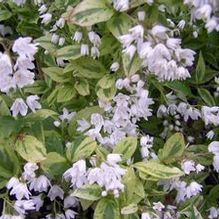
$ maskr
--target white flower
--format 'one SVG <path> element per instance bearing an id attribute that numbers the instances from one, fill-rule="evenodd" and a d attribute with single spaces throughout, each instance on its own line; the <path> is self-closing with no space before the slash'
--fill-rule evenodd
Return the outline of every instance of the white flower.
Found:
<path id="1" fill-rule="evenodd" d="M 21 5 L 25 4 L 26 0 L 13 0 L 13 1 L 17 6 L 21 6 Z"/>
<path id="2" fill-rule="evenodd" d="M 41 23 L 46 25 L 50 23 L 52 18 L 52 14 L 48 13 L 44 14 L 43 14 L 39 17 L 42 19 Z"/>
<path id="3" fill-rule="evenodd" d="M 204 121 L 206 126 L 209 124 L 212 124 L 216 126 L 219 125 L 219 107 L 211 107 L 203 106 L 202 109 L 202 117 Z"/>
<path id="4" fill-rule="evenodd" d="M 25 116 L 26 115 L 28 110 L 28 106 L 25 103 L 22 98 L 17 98 L 14 102 L 10 109 L 12 112 L 13 117 L 16 117 L 19 113 L 23 116 Z"/>
<path id="5" fill-rule="evenodd" d="M 185 20 L 181 20 L 178 24 L 177 27 L 182 30 L 184 29 L 186 23 Z"/>
<path id="6" fill-rule="evenodd" d="M 148 158 L 148 157 L 150 154 L 150 152 L 148 148 L 146 147 L 141 147 L 140 150 L 142 158 Z"/>
<path id="7" fill-rule="evenodd" d="M 43 14 L 44 13 L 47 11 L 47 8 L 45 4 L 41 5 L 39 9 L 38 8 L 39 14 Z"/>
<path id="8" fill-rule="evenodd" d="M 19 184 L 19 180 L 15 177 L 12 177 L 8 182 L 6 185 L 6 186 L 8 190 L 18 185 Z"/>
<path id="9" fill-rule="evenodd" d="M 118 11 L 125 11 L 129 9 L 129 0 L 113 0 L 113 4 L 114 8 Z"/>
<path id="10" fill-rule="evenodd" d="M 79 43 L 81 41 L 82 37 L 82 32 L 76 31 L 73 37 L 73 40 Z"/>
<path id="11" fill-rule="evenodd" d="M 196 172 L 198 173 L 205 169 L 205 167 L 203 165 L 199 164 L 197 165 L 196 166 Z"/>
<path id="12" fill-rule="evenodd" d="M 192 182 L 186 189 L 186 196 L 189 198 L 193 197 L 191 196 L 196 196 L 198 194 L 202 191 L 202 185 L 201 185 L 196 182 Z"/>
<path id="13" fill-rule="evenodd" d="M 59 37 L 55 32 L 52 36 L 51 41 L 52 43 L 57 44 L 59 41 Z"/>
<path id="14" fill-rule="evenodd" d="M 42 108 L 41 104 L 36 100 L 39 100 L 39 97 L 36 95 L 30 95 L 32 96 L 28 96 L 26 100 L 26 102 L 29 108 L 34 112 L 36 112 L 36 109 L 40 109 Z"/>
<path id="15" fill-rule="evenodd" d="M 72 167 L 66 171 L 63 175 L 63 177 L 66 181 L 70 181 L 73 188 L 78 188 L 80 187 L 87 182 L 86 175 L 86 164 L 84 160 L 80 160 L 75 163 L 74 163 Z"/>
<path id="16" fill-rule="evenodd" d="M 61 123 L 59 122 L 61 121 L 54 121 L 53 125 L 54 123 L 54 126 L 59 127 Z"/>
<path id="17" fill-rule="evenodd" d="M 28 70 L 20 69 L 22 70 L 18 70 L 15 72 L 13 77 L 14 81 L 19 88 L 23 88 L 24 86 L 31 85 L 34 83 L 34 79 L 35 75 L 34 73 Z"/>
<path id="18" fill-rule="evenodd" d="M 68 208 L 75 207 L 77 206 L 79 201 L 78 200 L 76 197 L 69 195 L 71 196 L 67 196 L 64 200 L 64 208 Z"/>
<path id="19" fill-rule="evenodd" d="M 212 207 L 208 210 L 210 211 L 209 214 L 208 218 L 210 219 L 214 219 L 218 218 L 219 214 L 219 209 L 215 208 L 216 207 Z"/>
<path id="20" fill-rule="evenodd" d="M 18 70 L 18 69 L 22 70 L 31 69 L 31 70 L 35 68 L 34 64 L 33 63 L 28 57 L 24 56 L 19 56 L 16 61 L 16 64 L 14 66 L 14 70 Z"/>
<path id="21" fill-rule="evenodd" d="M 213 130 L 209 131 L 206 135 L 206 137 L 210 140 L 212 140 L 214 138 L 215 134 Z"/>
<path id="22" fill-rule="evenodd" d="M 80 120 L 77 121 L 78 124 L 77 131 L 82 132 L 83 132 L 89 128 L 91 127 L 89 126 L 91 126 L 89 122 L 88 122 L 84 119 Z"/>
<path id="23" fill-rule="evenodd" d="M 186 160 L 181 163 L 181 167 L 183 170 L 185 174 L 189 175 L 191 173 L 189 172 L 196 171 L 195 164 L 195 162 L 190 160 Z"/>
<path id="24" fill-rule="evenodd" d="M 110 70 L 114 72 L 116 72 L 118 70 L 120 66 L 118 62 L 114 62 L 110 67 Z"/>
<path id="25" fill-rule="evenodd" d="M 18 213 L 22 215 L 26 214 L 26 211 L 35 210 L 35 205 L 33 201 L 31 200 L 19 200 L 14 203 L 14 208 Z"/>
<path id="26" fill-rule="evenodd" d="M 130 46 L 131 44 L 134 40 L 133 36 L 130 34 L 124 34 L 126 35 L 119 36 L 119 40 L 122 44 L 124 48 Z"/>
<path id="27" fill-rule="evenodd" d="M 132 59 L 137 49 L 134 45 L 130 45 L 130 46 L 123 50 L 123 52 L 129 56 L 130 60 Z"/>
<path id="28" fill-rule="evenodd" d="M 31 180 L 29 188 L 31 189 L 29 190 L 33 190 L 39 192 L 47 192 L 49 186 L 51 186 L 51 184 L 49 180 L 46 176 L 42 175 L 40 175 L 40 176 Z"/>
<path id="29" fill-rule="evenodd" d="M 142 213 L 141 218 L 142 219 L 152 219 L 150 215 L 148 214 L 150 213 L 144 213 L 146 212 Z"/>
<path id="30" fill-rule="evenodd" d="M 195 15 L 196 19 L 201 19 L 205 21 L 205 20 L 209 20 L 210 18 L 211 12 L 212 14 L 212 9 L 211 5 L 207 4 L 204 5 L 197 10 L 196 9 Z"/>
<path id="31" fill-rule="evenodd" d="M 82 56 L 89 55 L 89 48 L 87 44 L 81 44 L 81 47 L 80 52 Z"/>
<path id="32" fill-rule="evenodd" d="M 39 44 L 35 44 L 31 43 L 32 39 L 31 37 L 21 37 L 16 40 L 15 41 L 12 48 L 13 52 L 19 53 L 17 54 L 20 56 L 25 56 L 31 60 L 35 59 L 33 57 L 37 51 L 37 45 Z"/>
<path id="33" fill-rule="evenodd" d="M 139 11 L 137 14 L 139 22 L 140 21 L 144 21 L 145 17 L 145 12 L 143 11 Z"/>
<path id="34" fill-rule="evenodd" d="M 12 74 L 12 66 L 10 58 L 7 54 L 4 54 L 0 52 L 0 76 L 1 78 L 4 74 L 5 76 L 8 75 Z"/>
<path id="35" fill-rule="evenodd" d="M 32 196 L 31 198 L 31 201 L 34 203 L 36 211 L 40 211 L 39 210 L 43 205 L 43 200 L 42 200 L 40 195 L 36 196 Z"/>
<path id="36" fill-rule="evenodd" d="M 139 38 L 143 38 L 144 34 L 144 29 L 142 25 L 138 25 L 130 29 L 129 30 L 129 31 L 133 37 L 133 38 L 138 39 Z"/>
<path id="37" fill-rule="evenodd" d="M 121 181 L 121 177 L 126 173 L 126 170 L 122 168 L 113 161 L 112 165 L 108 165 L 110 164 L 104 162 L 102 163 L 101 164 L 99 168 L 97 167 L 93 168 L 88 171 L 88 175 L 87 177 L 89 184 L 92 184 L 97 183 L 99 186 L 104 187 L 106 192 L 110 190 L 116 193 L 113 195 L 116 197 L 118 197 L 119 193 L 119 191 L 124 191 L 124 186 Z"/>
<path id="38" fill-rule="evenodd" d="M 153 143 L 153 137 L 151 137 L 148 135 L 141 137 L 140 141 L 140 145 L 143 147 L 151 148 Z"/>
<path id="39" fill-rule="evenodd" d="M 51 201 L 54 201 L 56 197 L 60 197 L 58 198 L 63 199 L 64 195 L 64 191 L 57 185 L 53 185 L 50 189 L 48 194 L 48 198 L 49 197 Z"/>
<path id="40" fill-rule="evenodd" d="M 38 168 L 37 164 L 35 163 L 31 163 L 29 162 L 25 164 L 24 167 L 24 171 L 22 175 L 25 180 L 29 180 L 35 177 L 35 172 Z"/>
<path id="41" fill-rule="evenodd" d="M 17 200 L 20 200 L 24 198 L 29 199 L 29 198 L 31 194 L 28 189 L 26 184 L 24 183 L 18 182 L 20 183 L 16 184 L 13 186 L 11 192 L 10 190 L 10 195 L 15 195 Z"/>
<path id="42" fill-rule="evenodd" d="M 95 59 L 99 57 L 100 56 L 100 52 L 98 48 L 94 46 L 94 47 L 91 48 L 91 57 L 93 57 Z"/>
<path id="43" fill-rule="evenodd" d="M 208 147 L 208 151 L 213 153 L 215 155 L 219 155 L 219 141 L 214 141 L 210 143 Z"/>
<path id="44" fill-rule="evenodd" d="M 155 203 L 157 202 L 153 202 L 153 209 L 160 212 L 166 207 L 160 202 Z"/>
<path id="45" fill-rule="evenodd" d="M 215 29 L 219 30 L 218 29 L 218 22 L 216 18 L 217 17 L 211 17 L 213 18 L 209 19 L 205 26 L 206 30 L 207 28 L 208 33 L 210 33 Z"/>
<path id="46" fill-rule="evenodd" d="M 108 154 L 107 157 L 107 162 L 111 165 L 113 165 L 121 161 L 122 161 L 121 156 L 120 154 Z"/>
<path id="47" fill-rule="evenodd" d="M 140 76 L 137 74 L 135 74 L 131 76 L 131 82 L 136 83 L 140 81 Z"/>
<path id="48" fill-rule="evenodd" d="M 65 108 L 63 108 L 63 114 L 58 117 L 63 121 L 67 121 L 70 122 L 71 120 L 76 114 L 75 112 L 71 112 L 71 113 Z"/>
<path id="49" fill-rule="evenodd" d="M 102 115 L 98 114 L 99 113 L 95 113 L 91 115 L 91 124 L 95 126 L 95 130 L 99 132 L 104 124 L 104 121 Z"/>
<path id="50" fill-rule="evenodd" d="M 56 26 L 60 28 L 63 28 L 65 24 L 65 19 L 61 17 L 61 19 L 60 17 L 58 21 L 56 21 Z"/>
<path id="51" fill-rule="evenodd" d="M 214 156 L 213 161 L 213 165 L 216 172 L 219 172 L 219 155 L 218 154 Z"/>
<path id="52" fill-rule="evenodd" d="M 65 66 L 65 62 L 64 61 L 61 57 L 57 57 L 56 60 L 57 65 L 61 67 L 64 67 Z"/>
<path id="53" fill-rule="evenodd" d="M 74 219 L 78 213 L 72 210 L 69 209 L 65 211 L 65 215 L 66 219 Z"/>
<path id="54" fill-rule="evenodd" d="M 88 37 L 91 43 L 95 46 L 99 46 L 101 42 L 99 35 L 92 31 L 91 30 L 88 34 Z"/>
<path id="55" fill-rule="evenodd" d="M 63 46 L 65 42 L 65 38 L 64 37 L 60 37 L 58 43 L 59 46 Z"/>
<path id="56" fill-rule="evenodd" d="M 153 34 L 156 38 L 157 37 L 161 39 L 165 39 L 167 38 L 167 34 L 168 28 L 165 27 L 160 25 L 155 25 L 151 30 L 152 36 Z"/>
<path id="57" fill-rule="evenodd" d="M 181 39 L 173 38 L 169 38 L 166 42 L 167 47 L 173 50 L 177 49 L 180 45 L 181 43 Z"/>

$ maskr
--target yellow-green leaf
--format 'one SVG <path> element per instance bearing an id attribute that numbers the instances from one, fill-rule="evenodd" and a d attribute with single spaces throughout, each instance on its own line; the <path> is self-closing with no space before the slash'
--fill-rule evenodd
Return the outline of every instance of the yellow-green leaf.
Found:
<path id="1" fill-rule="evenodd" d="M 146 162 L 141 162 L 134 164 L 134 167 L 140 172 L 144 174 L 151 175 L 149 176 L 155 177 L 159 179 L 170 179 L 175 177 L 179 177 L 185 174 L 179 169 L 175 167 L 170 167 L 160 163 L 157 161 L 148 161 Z"/>
<path id="2" fill-rule="evenodd" d="M 109 20 L 112 16 L 114 13 L 114 11 L 107 0 L 85 0 L 81 2 L 73 9 L 72 8 L 72 13 L 70 13 L 70 16 L 68 20 L 72 23 L 82 26 L 90 26 L 97 23 Z"/>
<path id="3" fill-rule="evenodd" d="M 47 152 L 46 154 L 46 148 L 43 144 L 42 142 L 41 142 L 33 136 L 28 135 L 24 136 L 21 136 L 21 139 L 16 140 L 15 149 L 25 161 L 36 163 L 46 159 Z"/>

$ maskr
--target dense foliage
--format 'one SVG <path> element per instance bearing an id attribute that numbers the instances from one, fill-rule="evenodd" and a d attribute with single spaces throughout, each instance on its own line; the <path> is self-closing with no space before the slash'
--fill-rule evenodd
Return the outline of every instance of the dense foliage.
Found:
<path id="1" fill-rule="evenodd" d="M 141 219 L 190 219 L 219 218 L 219 176 L 219 73 L 219 3 L 214 0 L 54 0 L 0 0 L 0 189 L 0 197 L 2 205 L 2 219 L 31 218 L 48 218 Z"/>

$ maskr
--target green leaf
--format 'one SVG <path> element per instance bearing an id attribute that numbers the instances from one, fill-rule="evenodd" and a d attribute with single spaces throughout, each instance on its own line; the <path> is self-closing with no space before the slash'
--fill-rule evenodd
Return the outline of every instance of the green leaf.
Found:
<path id="1" fill-rule="evenodd" d="M 194 97 L 194 95 L 192 93 L 190 87 L 189 89 L 189 85 L 186 85 L 185 82 L 177 81 L 174 81 L 170 82 L 166 82 L 164 85 L 177 92 L 180 92 L 184 94 L 185 96 Z"/>
<path id="2" fill-rule="evenodd" d="M 74 96 L 75 98 L 76 92 L 76 91 L 74 87 L 72 86 L 74 85 L 68 84 L 70 85 L 66 84 L 63 84 L 58 87 L 57 102 L 60 103 L 70 101 Z"/>
<path id="3" fill-rule="evenodd" d="M 143 4 L 145 4 L 145 0 L 130 0 L 130 4 L 129 7 L 132 8 L 137 7 Z"/>
<path id="4" fill-rule="evenodd" d="M 214 99 L 210 92 L 206 89 L 202 88 L 198 88 L 198 92 L 203 101 L 209 106 L 216 106 L 215 100 Z"/>
<path id="5" fill-rule="evenodd" d="M 27 86 L 26 85 L 23 89 L 25 93 L 38 94 L 44 94 L 46 90 L 47 89 L 48 89 L 47 85 L 46 85 L 45 81 L 41 80 L 38 80 L 34 82 L 34 84 Z"/>
<path id="6" fill-rule="evenodd" d="M 39 38 L 35 40 L 38 44 L 39 42 L 39 45 L 50 53 L 52 54 L 56 54 L 55 53 L 57 49 L 57 46 L 52 43 L 51 42 L 51 35 L 46 35 L 48 36 L 44 36 Z"/>
<path id="7" fill-rule="evenodd" d="M 140 71 L 141 63 L 141 62 L 138 56 L 136 55 L 131 59 L 124 53 L 123 52 L 122 57 L 124 71 L 126 76 L 131 76 L 135 74 L 139 69 Z"/>
<path id="8" fill-rule="evenodd" d="M 16 155 L 15 154 L 13 148 L 13 140 L 4 140 L 0 139 L 0 182 L 1 180 L 0 188 L 2 188 L 8 181 L 11 177 L 16 176 L 18 175 L 20 167 L 19 164 L 19 162 Z"/>
<path id="9" fill-rule="evenodd" d="M 121 214 L 126 215 L 132 214 L 138 211 L 138 207 L 137 204 L 131 204 L 127 206 L 126 206 L 121 209 Z"/>
<path id="10" fill-rule="evenodd" d="M 35 163 L 39 162 L 45 159 L 46 157 L 46 149 L 44 145 L 37 139 L 33 136 L 26 135 L 25 137 L 21 136 L 21 139 L 16 140 L 15 149 L 24 160 Z"/>
<path id="11" fill-rule="evenodd" d="M 42 68 L 42 71 L 52 79 L 53 81 L 61 83 L 66 82 L 68 82 L 70 79 L 70 77 L 66 77 L 69 75 L 63 73 L 63 68 L 55 67 L 48 67 L 46 68 Z"/>
<path id="12" fill-rule="evenodd" d="M 98 86 L 99 86 L 104 89 L 106 89 L 110 88 L 115 85 L 115 79 L 114 75 L 106 74 L 108 75 L 106 75 L 98 81 Z"/>
<path id="13" fill-rule="evenodd" d="M 0 13 L 0 22 L 8 19 L 12 16 L 12 13 L 11 12 L 7 10 L 2 10 L 1 8 Z"/>
<path id="14" fill-rule="evenodd" d="M 0 116 L 10 116 L 11 114 L 9 109 L 7 105 L 7 104 L 2 96 L 0 96 Z"/>
<path id="15" fill-rule="evenodd" d="M 199 57 L 197 65 L 195 72 L 195 77 L 197 85 L 198 84 L 202 82 L 204 80 L 205 76 L 206 69 L 205 64 L 205 62 L 203 58 L 202 52 L 200 52 L 199 55 Z"/>
<path id="16" fill-rule="evenodd" d="M 103 77 L 106 73 L 107 72 L 105 68 L 101 62 L 88 57 L 84 57 L 82 58 L 81 58 L 72 62 L 72 67 L 74 68 L 73 75 L 76 77 L 92 79 L 98 79 Z"/>
<path id="17" fill-rule="evenodd" d="M 77 189 L 72 193 L 72 197 L 73 196 L 87 200 L 94 201 L 98 200 L 102 197 L 101 195 L 102 191 L 101 187 L 95 184 L 91 185 L 84 185 Z"/>
<path id="18" fill-rule="evenodd" d="M 125 161 L 129 159 L 134 153 L 136 149 L 137 145 L 137 137 L 127 137 L 123 139 L 117 144 L 113 150 L 113 153 L 118 154 L 122 154 L 122 159 Z"/>
<path id="19" fill-rule="evenodd" d="M 70 167 L 69 163 L 68 163 L 66 158 L 59 154 L 55 152 L 51 152 L 47 155 L 46 159 L 41 162 L 41 167 L 43 170 L 44 171 L 52 177 L 60 176 Z"/>
<path id="20" fill-rule="evenodd" d="M 13 117 L 9 116 L 0 116 L 0 138 L 7 138 L 11 136 L 13 134 L 15 134 L 19 132 L 23 126 L 23 122 L 19 120 L 15 120 Z"/>
<path id="21" fill-rule="evenodd" d="M 128 168 L 126 173 L 123 177 L 122 180 L 122 182 L 125 186 L 125 192 L 120 195 L 125 197 L 124 198 L 123 204 L 127 205 L 135 203 L 136 204 L 142 199 L 146 196 L 145 195 L 144 187 L 141 181 L 136 175 L 132 167 Z"/>
<path id="22" fill-rule="evenodd" d="M 84 159 L 90 156 L 95 150 L 97 146 L 97 145 L 96 141 L 95 141 L 89 137 L 86 137 L 77 148 L 75 151 L 73 158 L 73 162 L 76 162 L 77 160 Z"/>
<path id="23" fill-rule="evenodd" d="M 175 161 L 176 161 L 176 159 L 182 156 L 184 152 L 185 148 L 185 144 L 183 135 L 181 133 L 177 133 L 173 135 L 167 140 L 167 141 L 164 146 L 163 149 L 160 149 L 159 152 L 158 156 L 161 161 L 167 164 L 169 164 Z"/>
<path id="24" fill-rule="evenodd" d="M 113 35 L 117 38 L 120 36 L 125 34 L 128 33 L 129 29 L 133 26 L 133 22 L 127 14 L 121 13 L 121 14 L 117 15 L 119 14 L 114 15 L 107 23 L 107 27 Z"/>
<path id="25" fill-rule="evenodd" d="M 33 112 L 27 115 L 25 118 L 26 121 L 36 122 L 40 121 L 45 120 L 50 117 L 56 116 L 59 115 L 55 112 L 51 110 L 47 109 L 41 109 L 35 112 Z"/>
<path id="26" fill-rule="evenodd" d="M 208 151 L 208 146 L 206 145 L 190 145 L 187 149 L 185 154 L 187 158 L 203 165 L 205 165 L 207 166 L 212 164 L 213 160 L 213 154 Z"/>
<path id="27" fill-rule="evenodd" d="M 94 214 L 94 219 L 121 219 L 120 213 L 119 210 L 119 206 L 116 200 L 109 199 L 103 198 L 105 199 L 102 199 L 97 203 Z"/>
<path id="28" fill-rule="evenodd" d="M 99 98 L 103 100 L 108 101 L 112 99 L 115 95 L 117 90 L 115 86 L 116 85 L 111 86 L 110 88 L 106 89 L 101 88 L 97 86 L 96 89 L 96 93 Z"/>
<path id="29" fill-rule="evenodd" d="M 56 57 L 63 58 L 61 59 L 68 60 L 74 60 L 79 58 L 80 56 L 81 58 L 80 45 L 69 45 L 71 46 L 66 46 L 61 48 L 56 51 Z"/>
<path id="30" fill-rule="evenodd" d="M 70 17 L 68 18 L 70 22 L 81 26 L 91 26 L 97 23 L 109 20 L 113 15 L 114 14 L 114 10 L 111 8 L 109 6 L 108 0 L 100 0 L 102 1 L 96 0 L 83 0 L 82 2 L 77 5 L 73 10 L 72 8 L 72 13 L 70 13 Z"/>
<path id="31" fill-rule="evenodd" d="M 151 160 L 153 161 L 144 162 L 140 162 L 133 165 L 140 173 L 149 175 L 156 178 L 161 179 L 170 179 L 175 177 L 179 177 L 185 174 L 179 169 L 175 167 L 170 167 L 162 164 L 157 161 L 155 161 Z"/>
<path id="32" fill-rule="evenodd" d="M 89 95 L 90 94 L 89 85 L 88 81 L 85 79 L 84 80 L 80 80 L 80 81 L 75 83 L 74 87 L 80 95 L 85 96 Z"/>

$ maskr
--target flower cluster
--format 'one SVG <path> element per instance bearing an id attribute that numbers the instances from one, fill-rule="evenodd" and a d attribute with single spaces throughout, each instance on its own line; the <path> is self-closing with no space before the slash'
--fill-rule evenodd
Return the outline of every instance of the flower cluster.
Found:
<path id="1" fill-rule="evenodd" d="M 142 118 L 146 120 L 152 115 L 151 110 L 149 107 L 153 104 L 153 100 L 149 96 L 148 90 L 144 88 L 145 83 L 140 79 L 139 75 L 134 75 L 130 78 L 120 79 L 117 80 L 116 85 L 121 92 L 116 95 L 111 102 L 106 102 L 102 100 L 99 100 L 99 106 L 105 110 L 105 116 L 96 113 L 91 115 L 91 119 L 90 124 L 84 121 L 79 121 L 78 123 L 79 125 L 78 130 L 83 131 L 87 130 L 91 124 L 93 127 L 88 130 L 85 134 L 99 141 L 100 143 L 109 147 L 113 147 L 115 145 L 123 138 L 127 136 L 133 136 L 137 134 L 137 127 L 136 123 Z M 122 90 L 130 92 L 130 95 L 124 94 Z"/>
<path id="2" fill-rule="evenodd" d="M 215 30 L 219 31 L 219 17 L 215 16 L 214 15 L 215 11 L 216 11 L 218 6 L 218 2 L 215 0 L 209 0 L 205 1 L 201 0 L 201 1 L 188 0 L 184 0 L 184 4 L 189 5 L 187 6 L 191 7 L 191 19 L 192 21 L 197 20 L 202 20 L 206 23 L 205 26 L 209 33 Z"/>
<path id="3" fill-rule="evenodd" d="M 35 44 L 31 43 L 32 39 L 29 37 L 23 38 L 21 37 L 16 40 L 13 45 L 12 49 L 15 54 L 18 54 L 15 65 L 13 67 L 11 58 L 8 54 L 4 54 L 0 53 L 0 73 L 1 77 L 0 82 L 0 90 L 7 93 L 12 88 L 22 88 L 25 86 L 33 84 L 35 75 L 32 71 L 35 67 L 33 63 L 34 59 L 34 55 L 37 51 L 37 44 Z"/>
<path id="4" fill-rule="evenodd" d="M 124 49 L 123 52 L 128 55 L 131 60 L 137 52 L 142 62 L 142 64 L 145 69 L 145 74 L 150 73 L 156 75 L 160 81 L 169 80 L 167 81 L 176 80 L 184 80 L 191 76 L 187 68 L 188 67 L 193 65 L 194 58 L 195 52 L 190 49 L 183 49 L 181 46 L 181 39 L 174 37 L 172 31 L 168 28 L 164 26 L 160 25 L 156 25 L 150 30 L 148 32 L 147 36 L 144 36 L 144 29 L 142 25 L 138 25 L 130 29 L 129 28 L 129 33 L 119 37 Z"/>
<path id="5" fill-rule="evenodd" d="M 79 188 L 83 185 L 90 184 L 90 185 L 95 184 L 95 183 L 101 187 L 103 187 L 104 191 L 102 192 L 102 196 L 107 196 L 107 193 L 112 191 L 114 196 L 114 197 L 118 198 L 119 196 L 119 191 L 124 191 L 124 186 L 121 181 L 122 177 L 126 172 L 126 170 L 120 167 L 117 163 L 121 161 L 121 158 L 119 154 L 108 154 L 106 162 L 102 162 L 99 167 L 95 167 L 89 168 L 87 171 L 86 166 L 86 164 L 84 160 L 80 160 L 73 164 L 73 166 L 64 173 L 63 176 L 66 181 L 70 181 L 72 189 L 73 188 Z"/>

